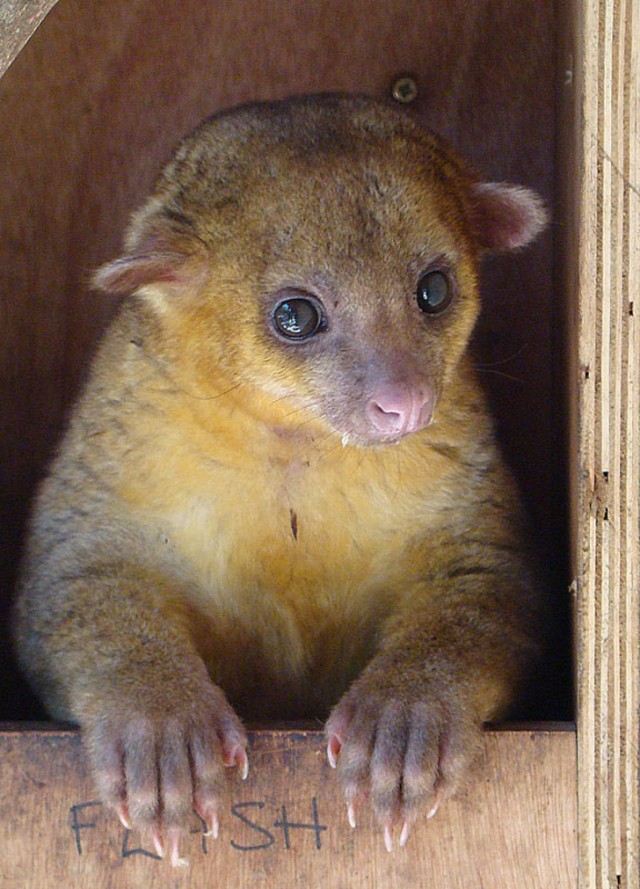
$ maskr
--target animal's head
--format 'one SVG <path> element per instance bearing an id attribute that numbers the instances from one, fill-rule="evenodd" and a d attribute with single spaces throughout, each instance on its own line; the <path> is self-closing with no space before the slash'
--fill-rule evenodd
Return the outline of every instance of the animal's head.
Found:
<path id="1" fill-rule="evenodd" d="M 201 387 L 225 379 L 272 407 L 274 422 L 297 424 L 306 415 L 359 443 L 394 441 L 429 424 L 443 390 L 466 347 L 479 310 L 477 272 L 479 257 L 486 251 L 518 248 L 529 242 L 547 222 L 539 197 L 523 187 L 481 182 L 474 171 L 433 134 L 417 125 L 400 110 L 367 98 L 326 95 L 245 106 L 208 119 L 183 142 L 161 176 L 150 199 L 133 218 L 124 255 L 97 272 L 98 286 L 122 294 L 137 293 L 149 303 Z"/>

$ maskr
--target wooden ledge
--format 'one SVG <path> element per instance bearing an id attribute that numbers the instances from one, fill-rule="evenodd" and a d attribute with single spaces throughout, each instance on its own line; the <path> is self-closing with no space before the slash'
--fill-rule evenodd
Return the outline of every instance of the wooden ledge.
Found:
<path id="1" fill-rule="evenodd" d="M 570 724 L 509 727 L 486 731 L 483 757 L 473 783 L 464 795 L 445 804 L 433 820 L 417 824 L 406 847 L 389 854 L 369 811 L 363 807 L 356 831 L 349 828 L 344 803 L 326 757 L 322 731 L 299 727 L 259 729 L 250 733 L 251 772 L 245 783 L 229 772 L 227 804 L 222 808 L 219 840 L 205 838 L 195 816 L 192 835 L 182 849 L 191 866 L 178 870 L 156 857 L 148 839 L 127 831 L 98 802 L 87 772 L 78 732 L 45 725 L 0 725 L 0 889 L 48 889 L 53 887 L 111 889 L 223 886 L 299 886 L 335 889 L 442 887 L 449 889 L 475 889 L 517 885 L 521 889 L 575 889 L 577 878 L 576 737 Z"/>

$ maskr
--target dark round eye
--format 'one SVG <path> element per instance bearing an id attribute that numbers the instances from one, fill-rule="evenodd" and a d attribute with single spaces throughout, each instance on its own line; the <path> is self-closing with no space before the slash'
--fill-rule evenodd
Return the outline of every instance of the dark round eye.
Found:
<path id="1" fill-rule="evenodd" d="M 447 275 L 440 271 L 431 271 L 422 275 L 417 285 L 417 301 L 421 310 L 428 314 L 437 314 L 443 312 L 450 304 L 453 297 L 453 288 Z"/>
<path id="2" fill-rule="evenodd" d="M 323 316 L 319 306 L 312 299 L 301 297 L 295 297 L 283 301 L 277 305 L 273 315 L 274 324 L 278 332 L 289 339 L 300 340 L 310 338 L 319 330 L 323 323 Z"/>

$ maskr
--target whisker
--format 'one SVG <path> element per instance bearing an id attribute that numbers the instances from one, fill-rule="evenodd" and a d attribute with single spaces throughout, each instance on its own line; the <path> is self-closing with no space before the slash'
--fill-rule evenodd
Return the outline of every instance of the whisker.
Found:
<path id="1" fill-rule="evenodd" d="M 519 357 L 529 349 L 529 343 L 524 343 L 519 349 L 510 355 L 500 359 L 486 363 L 484 362 L 475 364 L 476 368 L 489 368 L 501 366 L 510 363 Z"/>
<path id="2" fill-rule="evenodd" d="M 524 380 L 520 378 L 502 371 L 498 371 L 494 369 L 490 368 L 477 367 L 478 372 L 486 374 L 492 374 L 501 377 L 510 381 L 518 383 L 522 385 L 524 384 Z"/>

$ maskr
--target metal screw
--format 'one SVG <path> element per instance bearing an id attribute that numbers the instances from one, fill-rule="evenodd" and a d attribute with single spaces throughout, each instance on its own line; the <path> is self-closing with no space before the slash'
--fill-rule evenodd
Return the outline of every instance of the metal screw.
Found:
<path id="1" fill-rule="evenodd" d="M 391 92 L 392 97 L 401 104 L 408 104 L 414 101 L 418 96 L 418 86 L 415 78 L 411 75 L 403 75 L 396 78 L 392 85 Z"/>

